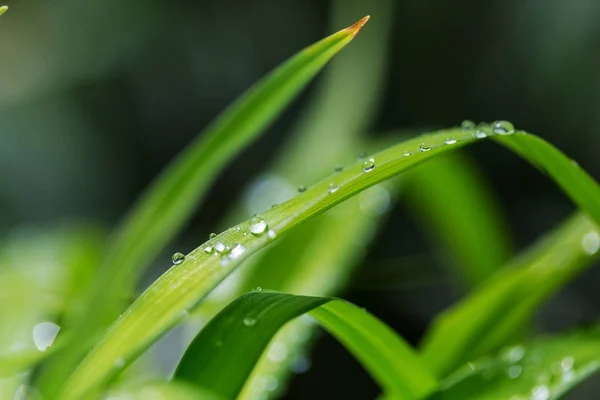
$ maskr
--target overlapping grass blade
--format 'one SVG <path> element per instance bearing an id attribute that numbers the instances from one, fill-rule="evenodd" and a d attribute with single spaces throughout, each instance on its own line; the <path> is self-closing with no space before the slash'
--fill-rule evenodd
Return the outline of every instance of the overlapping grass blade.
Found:
<path id="1" fill-rule="evenodd" d="M 88 303 L 79 316 L 90 314 L 95 315 L 94 319 L 80 318 L 72 336 L 83 340 L 66 347 L 67 353 L 60 355 L 48 366 L 39 383 L 46 395 L 51 397 L 60 383 L 86 351 L 88 338 L 110 323 L 122 309 L 123 300 L 131 291 L 145 267 L 179 230 L 211 183 L 217 176 L 218 171 L 261 132 L 332 57 L 353 39 L 369 17 L 365 17 L 353 25 L 307 48 L 278 68 L 242 96 L 211 125 L 161 176 L 145 194 L 113 239 L 113 245 L 101 269 Z"/>
<path id="2" fill-rule="evenodd" d="M 445 376 L 463 363 L 494 350 L 510 341 L 518 331 L 526 325 L 539 305 L 592 263 L 598 249 L 598 227 L 582 214 L 576 214 L 549 236 L 544 238 L 510 266 L 499 273 L 460 302 L 439 316 L 424 340 L 423 355 L 429 366 L 440 376 Z"/>
<path id="3" fill-rule="evenodd" d="M 506 228 L 502 222 L 500 208 L 474 164 L 468 157 L 455 152 L 435 159 L 415 169 L 405 176 L 403 198 L 416 218 L 416 222 L 428 232 L 432 239 L 441 249 L 444 261 L 453 272 L 458 282 L 466 286 L 473 286 L 491 275 L 508 261 L 510 253 L 510 240 Z"/>
<path id="4" fill-rule="evenodd" d="M 129 361 L 180 320 L 183 312 L 197 303 L 244 260 L 269 243 L 320 213 L 363 190 L 419 164 L 435 156 L 477 141 L 482 137 L 472 130 L 455 128 L 419 137 L 375 154 L 369 159 L 355 163 L 331 177 L 320 182 L 287 202 L 265 212 L 263 217 L 269 229 L 260 220 L 250 220 L 230 229 L 191 252 L 182 263 L 173 267 L 154 283 L 115 323 L 102 340 L 90 353 L 65 384 L 61 399 L 79 398 L 102 385 L 118 372 L 123 363 Z M 569 172 L 547 168 L 576 203 L 585 205 L 588 197 L 600 199 L 600 189 L 592 178 L 575 165 L 568 163 Z M 589 207 L 586 211 L 599 222 L 600 216 L 597 207 Z M 505 141 L 510 141 L 512 137 L 529 138 L 533 137 L 521 131 L 511 136 L 504 137 Z M 563 174 L 580 175 L 577 179 L 566 180 Z M 542 142 L 538 139 L 530 140 L 533 147 Z M 486 127 L 487 137 L 492 135 L 491 127 Z"/>
<path id="5" fill-rule="evenodd" d="M 470 363 L 454 373 L 445 380 L 443 390 L 430 400 L 459 400 L 516 399 L 559 399 L 586 379 L 600 370 L 600 333 L 595 330 L 590 332 L 538 339 L 532 342 L 505 348 L 497 354 L 486 356 Z"/>
<path id="6" fill-rule="evenodd" d="M 310 311 L 317 321 L 338 339 L 363 365 L 385 391 L 394 393 L 400 398 L 412 399 L 427 396 L 437 389 L 437 382 L 423 366 L 419 356 L 398 336 L 386 325 L 365 311 L 345 301 L 328 298 L 290 295 L 278 293 L 255 292 L 244 295 L 220 312 L 200 333 L 189 347 L 177 369 L 175 378 L 191 382 L 220 395 L 225 399 L 235 399 L 259 357 L 275 333 L 288 321 Z M 286 350 L 283 344 L 277 343 L 270 351 L 279 359 Z M 234 369 L 228 367 L 235 364 Z"/>

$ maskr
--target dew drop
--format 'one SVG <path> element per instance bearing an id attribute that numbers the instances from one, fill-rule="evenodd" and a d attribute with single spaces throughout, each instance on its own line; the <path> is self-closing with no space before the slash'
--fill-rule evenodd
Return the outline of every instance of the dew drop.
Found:
<path id="1" fill-rule="evenodd" d="M 478 129 L 475 133 L 475 137 L 479 139 L 482 139 L 487 137 L 487 133 L 485 131 Z"/>
<path id="2" fill-rule="evenodd" d="M 252 290 L 255 292 L 262 292 L 263 288 L 262 290 L 262 287 L 259 286 L 255 288 Z"/>
<path id="3" fill-rule="evenodd" d="M 268 225 L 265 219 L 261 217 L 257 216 L 256 216 L 251 219 L 250 223 L 251 223 L 249 230 L 253 235 L 258 236 L 262 235 L 267 230 L 268 226 Z"/>
<path id="4" fill-rule="evenodd" d="M 214 247 L 215 251 L 220 254 L 225 254 L 229 252 L 230 251 L 230 247 L 221 242 L 218 242 Z"/>
<path id="5" fill-rule="evenodd" d="M 245 326 L 250 327 L 255 325 L 257 321 L 256 320 L 254 317 L 246 317 L 245 319 L 244 317 L 243 323 Z"/>
<path id="6" fill-rule="evenodd" d="M 475 129 L 475 124 L 473 121 L 469 120 L 464 120 L 461 124 L 461 128 L 465 130 Z"/>
<path id="7" fill-rule="evenodd" d="M 492 129 L 494 133 L 501 135 L 510 135 L 514 133 L 515 131 L 513 124 L 508 121 L 497 121 L 493 123 L 493 125 Z"/>
<path id="8" fill-rule="evenodd" d="M 212 254 L 214 250 L 212 246 L 208 246 L 206 247 L 205 247 L 203 251 L 207 254 Z"/>
<path id="9" fill-rule="evenodd" d="M 569 356 L 562 359 L 561 363 L 561 367 L 564 372 L 569 371 L 573 368 L 574 362 L 574 358 Z"/>
<path id="10" fill-rule="evenodd" d="M 457 140 L 454 138 L 448 138 L 445 140 L 445 144 L 447 145 L 451 145 L 457 143 Z"/>
<path id="11" fill-rule="evenodd" d="M 518 365 L 514 365 L 510 367 L 509 367 L 507 372 L 509 377 L 509 378 L 514 379 L 518 378 L 521 375 L 522 371 L 522 367 Z"/>
<path id="12" fill-rule="evenodd" d="M 582 241 L 582 247 L 585 252 L 589 255 L 595 255 L 600 248 L 600 237 L 597 232 L 594 231 L 587 233 L 584 237 Z"/>
<path id="13" fill-rule="evenodd" d="M 339 165 L 335 165 L 334 168 L 334 172 L 337 173 L 341 172 L 343 170 L 343 166 Z"/>
<path id="14" fill-rule="evenodd" d="M 298 192 L 301 193 L 305 192 L 306 191 L 306 187 L 302 185 L 301 184 L 298 188 Z"/>
<path id="15" fill-rule="evenodd" d="M 404 151 L 402 155 L 404 156 L 402 157 L 408 157 L 412 154 L 408 151 Z"/>
<path id="16" fill-rule="evenodd" d="M 268 357 L 271 361 L 276 362 L 281 362 L 285 360 L 287 356 L 288 351 L 286 346 L 282 343 L 280 342 L 276 342 L 271 345 L 271 347 L 268 353 Z"/>
<path id="17" fill-rule="evenodd" d="M 273 239 L 276 237 L 276 232 L 274 230 L 270 229 L 269 229 L 267 233 L 268 238 Z"/>
<path id="18" fill-rule="evenodd" d="M 217 237 L 217 234 L 215 233 L 210 233 L 209 238 L 209 240 L 211 240 Z"/>
<path id="19" fill-rule="evenodd" d="M 246 249 L 245 248 L 243 245 L 238 243 L 239 244 L 234 245 L 229 254 L 229 258 L 234 259 L 236 259 L 242 256 L 244 253 Z"/>
<path id="20" fill-rule="evenodd" d="M 333 184 L 335 183 L 330 183 L 328 189 L 328 193 L 330 194 L 334 193 L 338 190 L 340 186 L 338 185 Z"/>
<path id="21" fill-rule="evenodd" d="M 177 252 L 172 255 L 172 260 L 173 264 L 177 265 L 182 263 L 185 259 L 185 255 L 181 253 Z"/>
<path id="22" fill-rule="evenodd" d="M 422 152 L 426 152 L 431 150 L 431 146 L 429 144 L 423 143 L 420 146 L 420 151 Z"/>
<path id="23" fill-rule="evenodd" d="M 548 400 L 550 397 L 550 391 L 547 386 L 543 385 L 539 386 L 537 386 L 532 389 L 531 394 L 532 392 L 531 400 Z"/>
<path id="24" fill-rule="evenodd" d="M 55 339 L 58 334 L 60 327 L 52 322 L 46 321 L 36 325 L 33 329 L 33 340 L 36 347 L 41 351 L 45 351 L 53 344 Z"/>
<path id="25" fill-rule="evenodd" d="M 238 232 L 242 229 L 238 226 L 236 226 L 233 228 L 235 232 Z"/>
<path id="26" fill-rule="evenodd" d="M 375 162 L 374 158 L 369 158 L 369 159 L 363 162 L 363 164 L 362 171 L 366 173 L 372 171 L 375 167 Z"/>

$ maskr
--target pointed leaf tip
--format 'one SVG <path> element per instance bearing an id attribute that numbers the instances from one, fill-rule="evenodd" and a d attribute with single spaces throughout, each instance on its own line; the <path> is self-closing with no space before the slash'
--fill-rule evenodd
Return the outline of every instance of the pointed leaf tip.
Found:
<path id="1" fill-rule="evenodd" d="M 361 29 L 366 23 L 370 18 L 369 14 L 352 25 L 345 29 L 353 34 L 353 37 L 355 37 Z"/>
<path id="2" fill-rule="evenodd" d="M 0 15 L 1 15 L 8 10 L 8 6 L 0 6 Z"/>

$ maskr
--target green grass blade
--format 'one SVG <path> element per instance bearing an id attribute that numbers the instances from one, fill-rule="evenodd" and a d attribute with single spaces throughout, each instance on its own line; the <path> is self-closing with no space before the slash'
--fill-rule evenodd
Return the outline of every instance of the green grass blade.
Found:
<path id="1" fill-rule="evenodd" d="M 181 227 L 218 173 L 228 161 L 252 141 L 281 111 L 335 54 L 351 41 L 369 18 L 365 17 L 352 26 L 330 36 L 302 51 L 278 68 L 243 95 L 228 109 L 185 151 L 177 158 L 144 195 L 114 237 L 113 245 L 96 280 L 95 290 L 91 294 L 89 304 L 83 308 L 82 315 L 93 314 L 95 319 L 80 318 L 81 322 L 75 329 L 73 337 L 87 339 L 109 324 L 122 309 L 123 301 L 131 291 L 143 269 L 172 238 Z M 41 377 L 39 384 L 49 397 L 87 349 L 87 341 L 67 346 L 67 353 L 59 356 L 46 368 L 49 372 Z"/>
<path id="2" fill-rule="evenodd" d="M 0 6 L 0 15 L 4 14 L 8 9 L 8 6 Z"/>
<path id="3" fill-rule="evenodd" d="M 485 357 L 470 363 L 453 374 L 444 383 L 445 388 L 430 400 L 476 400 L 499 399 L 542 399 L 553 400 L 561 398 L 572 389 L 600 370 L 600 332 L 594 331 L 563 336 L 538 339 L 530 343 L 505 348 L 496 355 Z"/>
<path id="4" fill-rule="evenodd" d="M 160 382 L 147 382 L 142 385 L 138 385 L 126 390 L 117 390 L 106 399 L 148 400 L 224 400 L 215 394 L 197 387 L 195 387 L 184 382 L 173 381 L 168 383 Z"/>
<path id="5" fill-rule="evenodd" d="M 98 345 L 94 347 L 70 378 L 64 384 L 61 400 L 77 398 L 105 383 L 118 372 L 122 363 L 131 360 L 181 319 L 183 313 L 202 299 L 244 260 L 268 244 L 315 216 L 367 188 L 413 167 L 438 155 L 477 141 L 480 136 L 474 131 L 455 128 L 416 138 L 374 154 L 370 159 L 352 164 L 340 172 L 322 181 L 290 200 L 265 212 L 263 216 L 269 228 L 255 236 L 250 230 L 262 225 L 250 220 L 230 229 L 191 252 L 184 261 L 170 269 L 143 293 L 140 297 L 113 325 Z M 575 174 L 582 174 L 584 178 L 560 182 L 576 203 L 590 194 L 600 200 L 600 189 L 592 178 L 579 168 L 569 163 Z M 595 207 L 587 210 L 599 222 L 600 213 L 595 213 Z M 512 136 L 530 137 L 523 132 Z"/>
<path id="6" fill-rule="evenodd" d="M 429 366 L 440 376 L 444 376 L 463 363 L 494 350 L 510 341 L 519 330 L 526 325 L 539 305 L 592 263 L 597 250 L 598 228 L 581 214 L 577 214 L 549 236 L 544 238 L 510 266 L 486 282 L 463 300 L 439 316 L 426 336 L 423 346 L 423 355 Z"/>
<path id="7" fill-rule="evenodd" d="M 502 220 L 499 206 L 487 187 L 485 180 L 481 175 L 472 161 L 464 155 L 455 152 L 435 159 L 415 169 L 406 175 L 404 182 L 403 199 L 407 203 L 417 222 L 440 248 L 444 262 L 454 273 L 458 282 L 465 286 L 473 286 L 490 276 L 508 261 L 510 253 L 510 239 Z"/>
<path id="8" fill-rule="evenodd" d="M 243 296 L 224 309 L 203 329 L 187 350 L 175 374 L 175 378 L 197 384 L 227 399 L 235 399 L 264 349 L 278 330 L 290 320 L 312 310 L 311 314 L 351 352 L 355 355 L 367 370 L 386 391 L 403 394 L 406 399 L 421 398 L 432 393 L 437 387 L 437 382 L 423 366 L 417 354 L 387 326 L 364 310 L 344 301 L 327 298 L 289 295 L 277 293 L 263 293 L 255 292 Z M 286 350 L 280 342 L 280 353 Z M 236 369 L 227 368 L 234 364 Z"/>

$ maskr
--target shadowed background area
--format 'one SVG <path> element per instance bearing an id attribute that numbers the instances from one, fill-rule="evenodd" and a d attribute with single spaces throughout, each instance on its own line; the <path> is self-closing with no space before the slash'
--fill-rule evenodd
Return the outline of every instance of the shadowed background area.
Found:
<path id="1" fill-rule="evenodd" d="M 102 233 L 112 228 L 161 169 L 239 94 L 296 51 L 372 12 L 372 18 L 356 41 L 367 40 L 381 19 L 391 18 L 389 33 L 384 33 L 386 56 L 379 72 L 383 90 L 373 95 L 372 116 L 362 123 L 372 138 L 406 137 L 423 131 L 461 124 L 462 120 L 486 121 L 505 119 L 552 142 L 596 178 L 600 177 L 600 135 L 600 2 L 593 0 L 541 0 L 490 2 L 444 2 L 401 0 L 384 2 L 385 16 L 369 10 L 369 1 L 342 2 L 261 0 L 145 1 L 6 0 L 10 10 L 0 21 L 0 178 L 0 229 L 4 238 L 29 230 L 51 230 L 58 226 L 85 224 Z M 408 207 L 403 207 L 402 194 L 343 296 L 379 316 L 412 343 L 418 342 L 434 315 L 458 299 L 462 293 Z M 486 141 L 466 150 L 485 175 L 518 252 L 571 213 L 574 208 L 550 180 L 508 151 Z M 306 111 L 310 100 L 331 76 L 322 74 L 270 129 L 222 173 L 186 230 L 156 263 L 146 280 L 147 284 L 169 266 L 170 255 L 177 249 L 190 249 L 202 243 L 210 232 L 219 230 L 223 218 L 245 188 L 270 162 Z M 311 369 L 295 377 L 285 398 L 375 398 L 378 388 L 339 343 L 323 334 L 312 353 Z M 600 272 L 592 267 L 540 311 L 536 328 L 543 332 L 556 332 L 598 321 Z M 302 154 L 316 163 L 345 164 L 355 159 L 354 153 L 329 161 L 326 147 L 320 154 Z M 571 398 L 592 399 L 600 383 L 591 379 Z M 351 118 L 344 109 L 332 109 L 331 120 Z M 365 77 L 358 73 L 343 83 L 349 88 Z M 344 51 L 356 59 L 352 44 Z M 360 278 L 368 268 L 370 280 Z M 365 53 L 363 60 L 368 64 L 371 54 Z M 342 21 L 334 29 L 329 21 Z"/>

